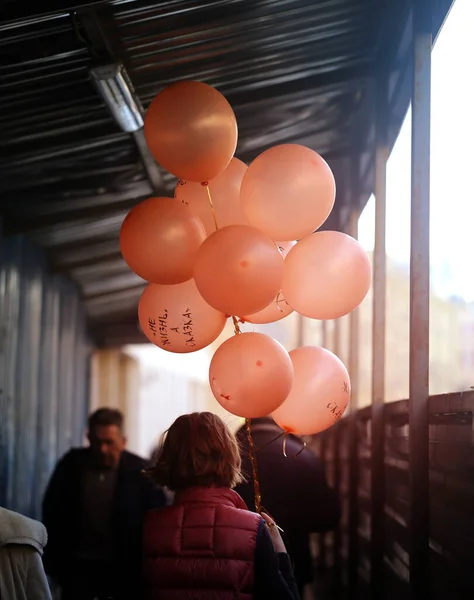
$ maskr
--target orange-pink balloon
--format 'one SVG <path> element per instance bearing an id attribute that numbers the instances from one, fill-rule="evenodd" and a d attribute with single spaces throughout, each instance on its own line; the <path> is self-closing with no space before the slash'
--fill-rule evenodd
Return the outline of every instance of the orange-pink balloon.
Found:
<path id="1" fill-rule="evenodd" d="M 201 182 L 212 180 L 226 168 L 235 152 L 237 141 L 237 125 L 235 115 L 230 105 L 223 95 L 215 89 L 204 83 L 192 81 L 186 81 L 173 84 L 161 91 L 153 100 L 146 113 L 144 128 L 145 138 L 150 151 L 159 164 L 172 174 L 187 181 Z"/>
<path id="2" fill-rule="evenodd" d="M 340 359 L 332 353 L 324 348 L 311 346 L 298 348 L 290 352 L 290 356 L 294 369 L 294 379 L 292 389 L 286 400 L 272 415 L 277 424 L 284 430 L 299 435 L 311 435 L 325 430 L 335 423 L 343 414 L 349 401 L 351 390 L 350 379 L 346 368 Z"/>
<path id="3" fill-rule="evenodd" d="M 274 411 L 284 402 L 291 390 L 293 379 L 293 367 L 289 355 L 282 345 L 270 337 L 259 333 L 245 333 L 235 336 L 223 343 L 216 351 L 210 364 L 209 377 L 212 392 L 219 403 L 232 414 L 247 418 L 255 418 L 267 415 Z"/>
<path id="4" fill-rule="evenodd" d="M 245 323 L 246 322 L 254 324 L 265 324 L 277 322 L 283 319 L 294 312 L 294 309 L 290 306 L 281 293 L 279 293 L 277 297 L 264 309 L 253 314 L 239 318 Z"/>
<path id="5" fill-rule="evenodd" d="M 266 324 L 275 322 L 281 320 L 290 314 L 294 312 L 294 310 L 285 299 L 281 291 L 280 291 L 270 304 L 262 310 L 256 313 L 242 317 L 241 318 L 242 322 L 247 322 L 255 324 Z M 290 250 L 296 243 L 295 240 L 290 242 L 275 242 L 282 255 L 284 260 Z"/>
<path id="6" fill-rule="evenodd" d="M 331 169 L 320 155 L 307 147 L 294 144 L 284 144 L 266 150 L 251 163 L 243 179 L 241 191 L 241 201 L 243 210 L 249 224 L 255 227 L 273 239 L 286 240 L 300 239 L 313 232 L 324 223 L 333 208 L 335 197 L 335 182 Z"/>
<path id="7" fill-rule="evenodd" d="M 174 199 L 163 197 L 154 197 L 146 200 L 135 206 L 128 214 L 123 222 L 120 234 L 120 250 L 127 264 L 134 272 L 147 281 L 160 284 L 172 284 L 181 283 L 191 278 L 198 249 L 206 236 L 204 228 L 199 218 L 192 214 L 188 207 Z"/>
<path id="8" fill-rule="evenodd" d="M 167 351 L 177 353 L 187 353 L 197 351 L 209 345 L 219 336 L 225 326 L 226 316 L 208 305 L 200 295 L 193 279 L 176 285 L 165 285 L 149 284 L 141 296 L 138 307 L 139 322 L 144 333 L 150 342 Z"/>
<path id="9" fill-rule="evenodd" d="M 240 193 L 241 183 L 248 166 L 234 157 L 222 173 L 209 182 L 209 189 L 217 223 L 219 228 L 236 224 L 247 224 L 240 203 Z M 208 235 L 212 234 L 217 228 L 206 187 L 199 183 L 187 182 L 179 182 L 175 191 L 175 197 L 188 205 L 192 213 L 201 219 Z"/>
<path id="10" fill-rule="evenodd" d="M 371 267 L 367 254 L 359 243 L 353 238 L 343 233 L 332 231 L 322 231 L 311 235 L 300 241 L 289 253 L 285 261 L 282 291 L 289 304 L 298 312 L 306 317 L 323 320 L 338 318 L 347 314 L 357 307 L 365 297 L 371 285 Z"/>
<path id="11" fill-rule="evenodd" d="M 283 258 L 275 243 L 255 229 L 244 225 L 233 225 L 218 230 L 205 240 L 198 251 L 194 271 L 194 276 L 198 290 L 206 301 L 216 309 L 228 315 L 252 314 L 266 307 L 276 295 L 281 287 L 283 268 Z"/>

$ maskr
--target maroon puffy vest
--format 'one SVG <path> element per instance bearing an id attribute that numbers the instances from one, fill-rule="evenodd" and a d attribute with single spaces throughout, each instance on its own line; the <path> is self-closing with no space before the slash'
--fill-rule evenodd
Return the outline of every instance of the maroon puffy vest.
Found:
<path id="1" fill-rule="evenodd" d="M 254 558 L 258 531 L 262 520 L 259 516 L 246 510 L 246 505 L 237 493 L 227 488 L 192 488 L 177 494 L 173 506 L 151 511 L 146 515 L 144 531 L 144 576 L 147 598 L 153 600 L 249 600 L 253 598 L 254 575 Z"/>

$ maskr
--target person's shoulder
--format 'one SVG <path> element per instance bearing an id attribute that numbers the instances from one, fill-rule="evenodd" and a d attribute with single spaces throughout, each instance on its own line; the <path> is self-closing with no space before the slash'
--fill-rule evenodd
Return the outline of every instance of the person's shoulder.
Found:
<path id="1" fill-rule="evenodd" d="M 90 452 L 89 448 L 82 447 L 84 448 L 72 448 L 62 455 L 60 462 L 64 464 L 79 463 L 86 459 Z"/>
<path id="2" fill-rule="evenodd" d="M 263 520 L 260 515 L 245 508 L 237 508 L 225 506 L 220 506 L 217 512 L 217 521 L 223 525 L 232 527 L 237 529 L 256 532 L 258 531 Z"/>
<path id="3" fill-rule="evenodd" d="M 129 451 L 123 450 L 121 457 L 121 464 L 128 470 L 142 470 L 148 465 L 148 461 L 142 457 Z"/>
<path id="4" fill-rule="evenodd" d="M 28 545 L 33 547 L 41 553 L 42 553 L 47 541 L 47 534 L 46 529 L 42 523 L 15 512 L 0 507 L 0 547 L 13 544 L 22 545 Z"/>
<path id="5" fill-rule="evenodd" d="M 144 526 L 146 530 L 158 528 L 158 529 L 165 528 L 179 528 L 182 526 L 184 509 L 182 505 L 173 505 L 154 508 L 148 510 L 145 514 Z"/>

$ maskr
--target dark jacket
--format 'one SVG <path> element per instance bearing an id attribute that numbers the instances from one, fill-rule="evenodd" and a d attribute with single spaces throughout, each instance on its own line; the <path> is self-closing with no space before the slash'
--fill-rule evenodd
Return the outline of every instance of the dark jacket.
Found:
<path id="1" fill-rule="evenodd" d="M 309 546 L 309 534 L 315 532 L 325 532 L 336 528 L 341 516 L 339 500 L 333 490 L 328 487 L 322 463 L 312 451 L 307 448 L 300 454 L 294 457 L 301 449 L 303 444 L 302 440 L 296 436 L 288 436 L 286 447 L 287 458 L 283 455 L 283 439 L 274 440 L 283 432 L 271 418 L 252 419 L 252 435 L 257 452 L 256 452 L 260 489 L 263 506 L 284 530 L 284 538 L 295 564 L 295 576 L 300 587 L 312 580 L 312 564 Z M 244 427 L 236 433 L 242 450 L 242 469 L 247 481 L 236 488 L 246 503 L 250 510 L 255 510 L 254 499 L 254 490 L 251 465 L 248 455 L 248 443 L 246 431 Z"/>
<path id="2" fill-rule="evenodd" d="M 144 532 L 144 574 L 148 600 L 268 600 L 297 600 L 298 595 L 287 554 L 276 554 L 268 531 L 260 516 L 246 510 L 245 503 L 235 492 L 227 488 L 202 488 L 196 487 L 177 493 L 174 505 L 163 510 L 150 511 L 146 518 Z"/>
<path id="3" fill-rule="evenodd" d="M 118 470 L 112 521 L 114 539 L 116 571 L 117 580 L 124 593 L 135 594 L 137 587 L 141 582 L 141 540 L 144 515 L 149 509 L 164 506 L 166 501 L 163 491 L 152 484 L 141 472 L 148 463 L 137 455 L 124 451 L 121 456 Z M 58 463 L 47 488 L 43 503 L 43 521 L 48 531 L 49 540 L 44 559 L 47 572 L 63 585 L 67 583 L 75 558 L 82 519 L 81 492 L 82 474 L 89 463 L 91 454 L 88 448 L 70 450 Z M 140 597 L 133 595 L 129 597 Z"/>

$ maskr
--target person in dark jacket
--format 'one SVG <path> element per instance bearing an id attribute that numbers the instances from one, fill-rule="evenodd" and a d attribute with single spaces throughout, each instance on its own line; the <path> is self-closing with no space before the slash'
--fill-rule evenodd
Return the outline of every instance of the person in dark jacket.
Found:
<path id="1" fill-rule="evenodd" d="M 327 532 L 337 527 L 341 516 L 340 505 L 336 494 L 327 484 L 323 466 L 315 454 L 306 447 L 301 453 L 304 443 L 298 436 L 287 435 L 285 457 L 283 451 L 282 431 L 270 417 L 251 420 L 251 431 L 256 453 L 260 491 L 264 508 L 274 517 L 284 531 L 284 538 L 288 545 L 289 553 L 294 563 L 295 575 L 300 595 L 303 595 L 304 586 L 313 580 L 312 560 L 309 545 L 309 534 L 315 532 Z M 249 446 L 246 428 L 244 425 L 236 434 L 241 449 L 242 469 L 245 480 L 235 488 L 250 510 L 255 510 L 252 471 L 249 455 Z"/>
<path id="2" fill-rule="evenodd" d="M 44 558 L 45 567 L 48 574 L 58 581 L 62 589 L 62 600 L 125 599 L 141 598 L 141 539 L 144 515 L 148 509 L 166 505 L 166 500 L 162 490 L 152 485 L 142 472 L 148 464 L 142 458 L 125 450 L 126 441 L 123 432 L 123 416 L 118 410 L 103 408 L 95 412 L 89 417 L 88 436 L 90 447 L 70 450 L 58 463 L 47 488 L 43 503 L 43 521 L 48 531 L 49 541 Z"/>
<path id="3" fill-rule="evenodd" d="M 297 600 L 299 597 L 288 556 L 276 524 L 268 515 L 258 515 L 248 511 L 244 502 L 231 488 L 241 480 L 239 451 L 235 438 L 220 418 L 213 414 L 204 412 L 185 415 L 177 419 L 164 437 L 155 464 L 149 469 L 149 475 L 155 482 L 176 492 L 173 506 L 148 512 L 144 528 L 144 573 L 147 600 L 269 600 Z"/>

